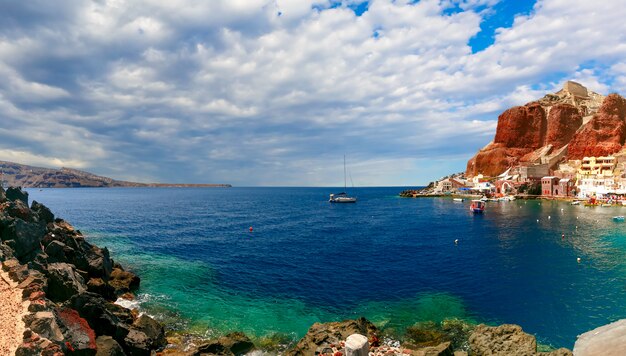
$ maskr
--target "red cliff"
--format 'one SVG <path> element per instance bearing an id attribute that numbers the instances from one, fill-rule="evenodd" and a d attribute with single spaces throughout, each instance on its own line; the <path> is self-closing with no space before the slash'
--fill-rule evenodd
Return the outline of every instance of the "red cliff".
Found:
<path id="1" fill-rule="evenodd" d="M 575 134 L 570 143 L 568 149 L 568 155 L 570 159 L 580 159 L 586 156 L 604 156 L 616 153 L 621 150 L 626 139 L 626 99 L 617 94 L 610 94 L 604 101 L 599 111 L 580 131 Z"/>
<path id="2" fill-rule="evenodd" d="M 508 109 L 499 116 L 494 140 L 482 149 L 468 161 L 466 174 L 471 177 L 480 174 L 487 176 L 497 176 L 510 167 L 525 163 L 538 163 L 549 162 L 550 166 L 567 159 L 580 159 L 584 156 L 597 156 L 615 153 L 623 148 L 626 137 L 626 99 L 616 94 L 612 94 L 607 97 L 587 90 L 584 86 L 573 82 L 566 82 L 563 89 L 554 94 L 548 94 L 542 99 Z"/>

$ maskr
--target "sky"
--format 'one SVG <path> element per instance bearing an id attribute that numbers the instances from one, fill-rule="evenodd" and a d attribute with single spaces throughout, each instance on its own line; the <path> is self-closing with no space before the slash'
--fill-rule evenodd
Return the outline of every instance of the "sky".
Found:
<path id="1" fill-rule="evenodd" d="M 574 80 L 601 94 L 626 93 L 626 8 L 621 1 L 555 0 L 520 1 L 516 0 L 371 0 L 168 0 L 34 0 L 24 1 L 0 0 L 0 159 L 44 167 L 71 167 L 123 180 L 180 183 L 228 183 L 238 186 L 343 186 L 343 155 L 355 186 L 420 186 L 450 173 L 465 170 L 467 160 L 493 139 L 499 113 L 512 106 L 521 105 L 558 90 L 566 80 Z"/>

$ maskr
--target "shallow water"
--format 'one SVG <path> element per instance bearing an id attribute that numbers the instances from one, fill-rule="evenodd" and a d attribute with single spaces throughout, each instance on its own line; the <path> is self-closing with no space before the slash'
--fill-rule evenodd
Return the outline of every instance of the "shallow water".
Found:
<path id="1" fill-rule="evenodd" d="M 571 348 L 578 334 L 626 316 L 626 224 L 612 221 L 612 215 L 624 215 L 626 208 L 589 208 L 548 201 L 522 201 L 489 203 L 485 215 L 471 215 L 468 202 L 457 202 L 444 198 L 403 199 L 396 196 L 403 188 L 357 188 L 358 204 L 333 205 L 326 202 L 330 188 L 116 188 L 112 189 L 30 189 L 31 198 L 49 206 L 57 216 L 67 219 L 97 245 L 109 247 L 113 257 L 139 274 L 142 280 L 138 299 L 147 313 L 208 336 L 238 329 L 257 337 L 280 333 L 300 338 L 313 322 L 366 316 L 377 324 L 398 331 L 418 321 L 458 318 L 479 322 L 519 324 L 542 343 Z"/>

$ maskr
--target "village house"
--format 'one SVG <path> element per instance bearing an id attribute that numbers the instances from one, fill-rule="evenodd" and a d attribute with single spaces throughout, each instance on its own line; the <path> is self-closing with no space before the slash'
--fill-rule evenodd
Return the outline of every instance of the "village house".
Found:
<path id="1" fill-rule="evenodd" d="M 546 176 L 541 179 L 542 192 L 542 196 L 555 196 L 559 195 L 559 178 L 558 178 L 554 176 Z"/>

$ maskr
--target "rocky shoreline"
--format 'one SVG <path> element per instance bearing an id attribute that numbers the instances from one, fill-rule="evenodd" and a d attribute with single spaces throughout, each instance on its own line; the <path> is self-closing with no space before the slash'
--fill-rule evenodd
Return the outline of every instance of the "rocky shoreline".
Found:
<path id="1" fill-rule="evenodd" d="M 123 307 L 115 303 L 118 298 L 133 299 L 140 282 L 139 277 L 123 268 L 110 257 L 108 250 L 89 243 L 81 233 L 64 220 L 56 218 L 48 208 L 35 201 L 28 207 L 28 194 L 19 188 L 0 189 L 0 263 L 11 292 L 19 291 L 27 309 L 23 314 L 3 315 L 8 318 L 21 317 L 24 329 L 22 340 L 17 340 L 15 355 L 241 355 L 245 354 L 266 355 L 351 355 L 345 343 L 349 335 L 360 334 L 367 338 L 367 347 L 370 355 L 572 355 L 571 350 L 561 349 L 544 352 L 538 351 L 535 337 L 526 333 L 517 325 L 488 326 L 484 325 L 471 325 L 458 320 L 421 324 L 408 328 L 402 342 L 393 340 L 369 321 L 363 318 L 341 322 L 315 323 L 304 337 L 295 344 L 279 340 L 275 343 L 254 342 L 242 332 L 234 332 L 212 340 L 205 340 L 180 333 L 167 335 L 164 325 L 144 314 Z"/>

